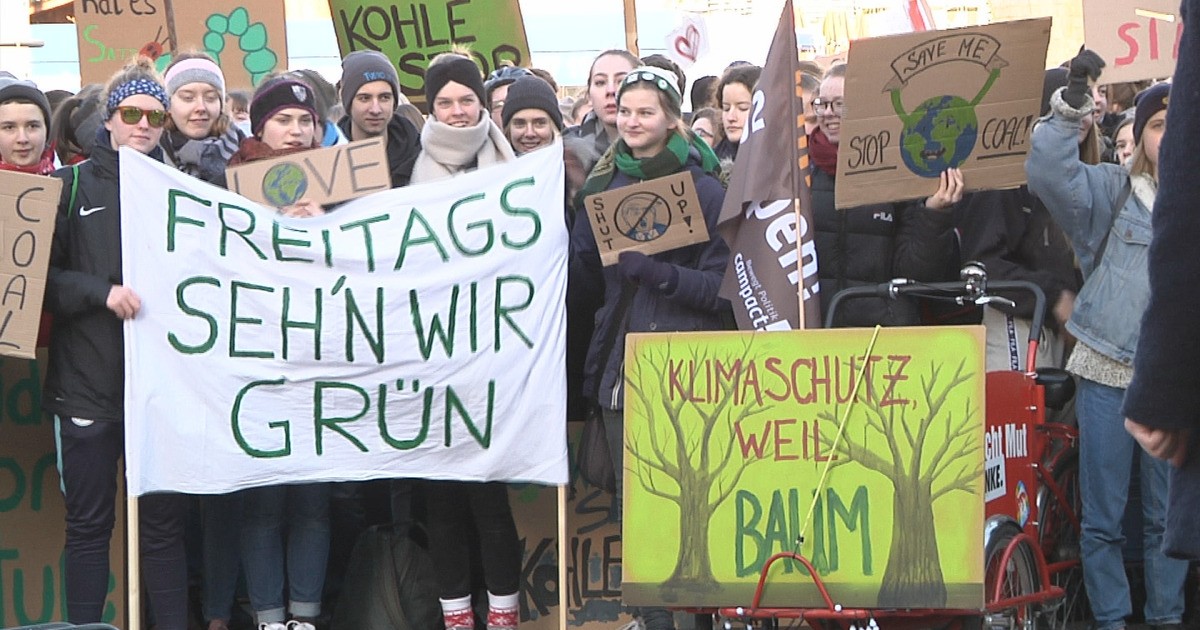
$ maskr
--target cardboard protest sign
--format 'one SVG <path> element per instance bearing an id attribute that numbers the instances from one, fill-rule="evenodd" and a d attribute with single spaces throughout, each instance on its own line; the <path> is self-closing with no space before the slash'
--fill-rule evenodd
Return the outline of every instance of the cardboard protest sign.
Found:
<path id="1" fill-rule="evenodd" d="M 0 253 L 0 329 L 0 355 L 33 359 L 34 355 L 40 322 L 50 253 L 62 181 L 54 178 L 0 170 Z"/>
<path id="2" fill-rule="evenodd" d="M 356 50 L 379 50 L 396 64 L 402 91 L 412 103 L 424 107 L 424 74 L 430 60 L 438 54 L 449 51 L 454 44 L 469 45 L 472 55 L 486 75 L 507 61 L 516 66 L 529 65 L 530 55 L 519 0 L 328 0 L 340 51 L 343 57 Z"/>
<path id="3" fill-rule="evenodd" d="M 403 477 L 566 484 L 565 305 L 569 237 L 562 216 L 564 173 L 560 147 L 440 181 L 388 190 L 355 199 L 328 214 L 306 219 L 287 217 L 227 190 L 214 187 L 123 147 L 121 151 L 121 211 L 140 220 L 122 222 L 123 280 L 138 289 L 144 313 L 125 330 L 127 454 L 131 495 L 160 491 L 211 494 L 273 484 Z"/>
<path id="4" fill-rule="evenodd" d="M 627 604 L 713 607 L 751 603 L 762 567 L 774 553 L 797 550 L 812 562 L 834 602 L 852 608 L 981 608 L 984 602 L 984 417 L 984 335 L 982 326 L 883 328 L 869 353 L 871 329 L 649 334 L 626 337 L 625 466 L 622 597 Z M 773 565 L 763 607 L 825 607 L 812 578 L 800 564 L 788 559 Z M 865 366 L 857 397 L 851 395 Z"/>
<path id="5" fill-rule="evenodd" d="M 707 54 L 710 48 L 710 42 L 704 17 L 696 14 L 684 14 L 681 19 L 681 23 L 665 36 L 666 48 L 666 55 L 683 69 L 687 70 L 696 63 L 697 59 Z"/>
<path id="6" fill-rule="evenodd" d="M 391 182 L 384 141 L 382 136 L 365 140 L 313 150 L 232 167 L 225 171 L 229 190 L 265 205 L 281 208 L 306 198 L 322 205 L 334 203 L 389 189 Z"/>
<path id="7" fill-rule="evenodd" d="M 709 235 L 692 176 L 687 171 L 586 197 L 585 204 L 593 233 L 599 248 L 601 260 L 604 266 L 616 264 L 621 251 L 637 251 L 648 255 L 708 241 Z"/>
<path id="8" fill-rule="evenodd" d="M 36 361 L 0 359 L 0 407 L 5 411 L 0 418 L 0 577 L 0 627 L 24 626 L 66 620 L 65 576 L 63 563 L 65 508 L 56 461 L 54 419 L 40 410 L 41 388 L 46 356 L 44 349 Z M 116 520 L 111 541 L 108 597 L 102 613 L 102 621 L 125 628 L 125 515 L 123 494 L 119 487 Z M 113 469 L 112 474 L 120 480 L 120 471 Z"/>
<path id="9" fill-rule="evenodd" d="M 176 0 L 74 0 L 74 13 L 78 39 L 81 83 L 104 83 L 131 58 L 143 54 L 155 60 L 157 69 L 162 72 L 176 52 L 194 49 L 208 53 L 221 66 L 228 88 L 248 88 L 256 85 L 270 72 L 286 67 L 287 51 L 284 0 L 207 0 L 203 2 L 183 2 Z"/>
<path id="10" fill-rule="evenodd" d="M 521 628 L 528 630 L 559 630 L 559 549 L 564 549 L 567 557 L 568 628 L 584 630 L 607 630 L 625 626 L 631 619 L 630 609 L 621 603 L 621 530 L 618 518 L 616 496 L 584 482 L 573 468 L 567 503 L 567 530 L 569 539 L 564 547 L 559 544 L 557 526 L 557 488 L 537 485 L 511 485 L 509 495 L 519 536 L 524 545 L 520 602 Z M 577 453 L 582 422 L 567 423 L 569 446 L 572 453 Z"/>
<path id="11" fill-rule="evenodd" d="M 1173 76 L 1183 30 L 1183 22 L 1179 15 L 1180 3 L 1169 0 L 1138 0 L 1131 2 L 1120 0 L 1083 0 L 1084 25 L 1086 46 L 1101 56 L 1107 63 L 1098 82 L 1104 84 L 1151 79 L 1162 79 Z"/>
<path id="12" fill-rule="evenodd" d="M 940 174 L 948 168 L 962 168 L 967 190 L 1006 188 L 1025 183 L 1024 161 L 1029 149 L 1029 135 L 1040 110 L 1042 81 L 1051 21 L 1045 18 L 950 30 L 925 32 L 854 41 L 850 49 L 840 132 L 835 204 L 839 208 L 931 196 L 938 188 Z"/>

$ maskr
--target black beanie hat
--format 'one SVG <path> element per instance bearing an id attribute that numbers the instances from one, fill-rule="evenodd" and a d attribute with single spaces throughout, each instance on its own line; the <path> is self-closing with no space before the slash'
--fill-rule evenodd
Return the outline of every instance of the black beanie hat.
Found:
<path id="1" fill-rule="evenodd" d="M 349 113 L 353 99 L 361 87 L 368 83 L 376 81 L 385 81 L 391 86 L 394 105 L 398 105 L 400 93 L 397 71 L 389 59 L 380 52 L 368 50 L 353 51 L 342 60 L 341 99 L 345 111 Z"/>
<path id="2" fill-rule="evenodd" d="M 51 110 L 47 96 L 31 81 L 18 79 L 13 75 L 7 72 L 0 72 L 0 103 L 18 98 L 32 102 L 40 109 L 43 115 L 45 128 L 49 131 L 51 119 Z"/>
<path id="3" fill-rule="evenodd" d="M 1147 88 L 1137 94 L 1134 100 L 1135 106 L 1135 111 L 1133 127 L 1134 144 L 1140 143 L 1142 131 L 1150 118 L 1160 111 L 1164 110 L 1168 107 L 1170 83 L 1158 83 Z"/>
<path id="4" fill-rule="evenodd" d="M 440 59 L 435 63 L 429 66 L 425 74 L 425 92 L 428 105 L 431 109 L 436 96 L 447 83 L 455 82 L 467 87 L 476 93 L 482 106 L 486 107 L 487 103 L 481 72 L 478 66 L 470 59 L 451 54 Z"/>
<path id="5" fill-rule="evenodd" d="M 315 121 L 320 118 L 317 112 L 314 94 L 311 88 L 302 82 L 284 79 L 266 83 L 260 86 L 251 101 L 249 109 L 252 133 L 256 136 L 260 135 L 266 121 L 279 111 L 289 108 L 298 108 L 308 110 L 313 116 Z"/>
<path id="6" fill-rule="evenodd" d="M 563 128 L 563 118 L 554 91 L 548 83 L 539 77 L 533 76 L 527 76 L 516 79 L 509 87 L 502 113 L 503 126 L 507 127 L 512 117 L 518 112 L 524 109 L 538 109 L 546 112 L 554 123 L 557 129 L 561 132 Z"/>
<path id="7" fill-rule="evenodd" d="M 1041 116 L 1045 116 L 1049 113 L 1051 108 L 1050 101 L 1053 94 L 1056 90 L 1067 85 L 1068 69 L 1061 67 L 1056 67 L 1045 71 L 1042 96 Z"/>

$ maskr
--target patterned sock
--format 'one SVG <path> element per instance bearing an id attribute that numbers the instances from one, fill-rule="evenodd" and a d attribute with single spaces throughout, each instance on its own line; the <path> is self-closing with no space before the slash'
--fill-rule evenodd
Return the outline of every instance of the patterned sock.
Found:
<path id="1" fill-rule="evenodd" d="M 474 616 L 471 607 L 471 596 L 467 595 L 462 597 L 453 599 L 439 599 L 443 612 L 444 624 L 447 630 L 474 630 Z"/>
<path id="2" fill-rule="evenodd" d="M 516 630 L 519 622 L 519 593 L 514 593 L 507 595 L 496 595 L 488 591 L 489 609 L 487 620 L 487 630 Z"/>

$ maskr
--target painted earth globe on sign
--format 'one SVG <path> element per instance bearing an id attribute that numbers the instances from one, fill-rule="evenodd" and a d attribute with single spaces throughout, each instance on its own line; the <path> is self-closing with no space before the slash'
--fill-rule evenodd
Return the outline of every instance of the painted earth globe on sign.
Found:
<path id="1" fill-rule="evenodd" d="M 974 108 L 968 101 L 956 96 L 939 96 L 928 99 L 917 107 L 907 118 L 901 136 L 901 154 L 905 163 L 912 172 L 923 177 L 935 178 L 948 168 L 956 168 L 965 162 L 975 146 L 978 134 L 978 124 Z"/>
<path id="2" fill-rule="evenodd" d="M 302 169 L 294 163 L 286 162 L 274 166 L 267 171 L 263 178 L 262 187 L 263 194 L 269 203 L 277 207 L 290 206 L 303 197 L 307 189 L 307 179 Z"/>

